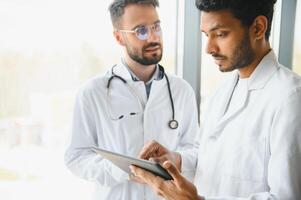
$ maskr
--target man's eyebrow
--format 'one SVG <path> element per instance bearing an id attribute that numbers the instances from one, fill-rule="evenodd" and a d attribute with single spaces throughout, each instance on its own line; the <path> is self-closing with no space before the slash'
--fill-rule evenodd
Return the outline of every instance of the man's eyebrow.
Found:
<path id="1" fill-rule="evenodd" d="M 223 28 L 230 28 L 228 26 L 220 24 L 217 24 L 213 26 L 209 29 L 209 32 L 215 31 L 215 30 Z M 202 32 L 205 32 L 203 29 Z"/>
<path id="2" fill-rule="evenodd" d="M 138 25 L 137 25 L 133 28 L 130 30 L 134 30 L 139 27 L 144 26 L 146 25 L 142 25 L 140 24 Z M 161 23 L 162 22 L 158 19 L 159 20 L 156 20 L 153 24 Z"/>

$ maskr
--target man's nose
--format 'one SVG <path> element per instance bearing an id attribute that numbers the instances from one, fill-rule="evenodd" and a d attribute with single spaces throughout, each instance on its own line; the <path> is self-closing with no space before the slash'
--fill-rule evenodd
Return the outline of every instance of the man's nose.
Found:
<path id="1" fill-rule="evenodd" d="M 217 52 L 218 48 L 214 40 L 213 40 L 209 38 L 208 38 L 205 51 L 206 51 L 207 54 L 211 54 L 211 55 Z"/>

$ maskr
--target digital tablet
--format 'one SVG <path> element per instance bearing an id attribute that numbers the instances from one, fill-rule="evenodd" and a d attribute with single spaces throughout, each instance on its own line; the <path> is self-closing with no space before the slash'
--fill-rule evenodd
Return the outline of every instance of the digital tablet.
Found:
<path id="1" fill-rule="evenodd" d="M 96 147 L 92 147 L 92 150 L 103 157 L 104 158 L 110 161 L 118 167 L 127 173 L 130 174 L 131 172 L 129 167 L 132 165 L 142 168 L 156 175 L 161 177 L 166 180 L 172 180 L 172 178 L 170 174 L 158 163 L 150 161 L 127 156 L 113 152 L 102 149 Z"/>

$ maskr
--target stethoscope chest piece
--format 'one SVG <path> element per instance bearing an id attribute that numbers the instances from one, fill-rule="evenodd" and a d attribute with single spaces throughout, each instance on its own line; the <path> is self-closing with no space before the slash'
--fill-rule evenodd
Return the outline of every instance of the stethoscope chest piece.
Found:
<path id="1" fill-rule="evenodd" d="M 176 120 L 170 120 L 168 125 L 170 125 L 168 126 L 172 129 L 177 129 L 178 127 L 178 121 Z"/>

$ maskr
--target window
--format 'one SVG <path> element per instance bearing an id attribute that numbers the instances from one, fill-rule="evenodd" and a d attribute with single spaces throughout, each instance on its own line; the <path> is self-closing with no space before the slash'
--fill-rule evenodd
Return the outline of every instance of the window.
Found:
<path id="1" fill-rule="evenodd" d="M 82 180 L 72 175 L 66 168 L 63 162 L 64 153 L 70 133 L 70 127 L 74 98 L 79 85 L 91 77 L 103 72 L 120 60 L 121 53 L 120 48 L 113 38 L 111 24 L 107 8 L 111 0 L 80 0 L 76 1 L 68 0 L 1 0 L 0 5 L 0 26 L 1 30 L 0 45 L 0 198 L 7 200 L 27 199 L 36 200 L 71 199 L 75 200 L 90 199 L 93 186 L 87 181 Z M 164 37 L 164 55 L 162 63 L 172 74 L 175 70 L 174 64 L 176 19 L 176 1 L 161 1 L 159 12 L 161 18 Z"/>

